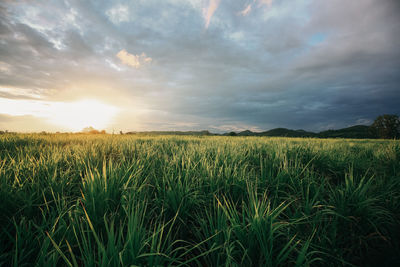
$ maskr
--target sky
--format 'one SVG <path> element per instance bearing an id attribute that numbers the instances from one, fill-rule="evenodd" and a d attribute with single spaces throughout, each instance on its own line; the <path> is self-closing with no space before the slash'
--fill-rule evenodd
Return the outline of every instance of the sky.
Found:
<path id="1" fill-rule="evenodd" d="M 109 1 L 102 0 L 16 1 L 0 0 L 0 130 L 28 132 L 43 131 L 78 131 L 88 126 L 109 131 L 194 130 L 207 130 L 214 132 L 240 131 L 244 130 L 261 131 L 279 127 L 317 131 L 342 128 L 358 124 L 370 125 L 379 114 L 400 114 L 400 1 L 392 0 L 234 0 L 157 0 Z"/>

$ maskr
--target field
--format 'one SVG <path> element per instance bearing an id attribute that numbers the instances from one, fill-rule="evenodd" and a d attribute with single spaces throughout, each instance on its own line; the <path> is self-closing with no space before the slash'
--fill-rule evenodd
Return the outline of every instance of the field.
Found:
<path id="1" fill-rule="evenodd" d="M 17 134 L 2 134 L 0 138 L 0 265 L 7 266 L 267 266 L 386 266 L 400 266 L 400 145 L 399 141 L 246 137 L 220 137 L 119 135 Z"/>

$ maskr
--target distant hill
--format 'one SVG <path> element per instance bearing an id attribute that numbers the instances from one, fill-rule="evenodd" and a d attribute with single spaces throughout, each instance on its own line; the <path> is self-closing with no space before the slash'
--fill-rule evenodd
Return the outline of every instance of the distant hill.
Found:
<path id="1" fill-rule="evenodd" d="M 370 131 L 370 127 L 369 126 L 361 125 L 355 125 L 357 126 L 352 126 L 350 127 L 337 130 L 330 130 L 324 131 L 319 133 L 318 136 L 322 138 L 374 138 L 374 137 Z"/>
<path id="2" fill-rule="evenodd" d="M 283 128 L 277 128 L 262 132 L 254 132 L 247 130 L 237 133 L 232 132 L 223 134 L 223 135 L 252 136 L 260 136 L 283 137 L 304 137 L 327 138 L 353 138 L 357 139 L 370 138 L 375 138 L 370 132 L 370 126 L 361 125 L 357 125 L 346 128 L 335 130 L 329 130 L 318 133 L 311 132 L 299 129 L 300 130 L 294 130 Z"/>
<path id="3" fill-rule="evenodd" d="M 236 135 L 241 136 L 254 136 L 258 134 L 249 130 L 245 130 L 245 131 L 240 132 Z"/>
<path id="4" fill-rule="evenodd" d="M 273 136 L 280 137 L 278 136 L 287 137 L 316 137 L 317 135 L 316 133 L 304 131 L 305 130 L 294 130 L 283 128 L 276 128 L 271 130 L 259 133 L 256 135 L 263 136 Z"/>
<path id="5" fill-rule="evenodd" d="M 262 132 L 255 132 L 248 130 L 243 131 L 239 132 L 229 132 L 221 134 L 217 134 L 211 133 L 207 130 L 199 131 L 155 131 L 133 132 L 128 132 L 125 134 L 137 134 L 160 135 L 187 135 L 200 136 L 211 135 L 234 136 L 259 136 L 282 137 L 299 137 L 330 138 L 349 138 L 358 139 L 375 138 L 370 132 L 370 126 L 361 125 L 357 125 L 346 128 L 335 130 L 331 130 L 323 131 L 318 133 L 307 131 L 301 129 L 295 130 L 284 128 L 277 128 Z"/>
<path id="6" fill-rule="evenodd" d="M 304 131 L 305 130 L 294 130 L 283 128 L 278 128 L 267 131 L 261 132 L 253 132 L 249 130 L 247 130 L 240 132 L 235 135 L 240 136 L 275 136 L 280 137 L 278 136 L 287 137 L 315 137 L 316 133 Z M 223 135 L 233 135 L 228 133 Z"/>

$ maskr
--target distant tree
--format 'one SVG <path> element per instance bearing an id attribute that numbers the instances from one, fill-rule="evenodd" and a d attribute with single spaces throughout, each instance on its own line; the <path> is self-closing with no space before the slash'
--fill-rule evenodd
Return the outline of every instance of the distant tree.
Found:
<path id="1" fill-rule="evenodd" d="M 228 135 L 231 136 L 237 136 L 237 133 L 235 132 L 229 132 Z"/>
<path id="2" fill-rule="evenodd" d="M 371 130 L 374 136 L 378 138 L 387 139 L 399 138 L 400 136 L 400 120 L 398 116 L 397 115 L 389 114 L 385 114 L 377 117 L 374 122 L 371 126 Z"/>
<path id="3" fill-rule="evenodd" d="M 100 130 L 102 131 L 97 130 L 90 126 L 91 127 L 85 127 L 82 131 L 82 133 L 95 134 L 106 134 L 106 131 L 104 130 Z"/>
<path id="4" fill-rule="evenodd" d="M 96 130 L 91 126 L 87 127 L 86 127 L 82 129 L 82 133 L 89 133 L 93 131 L 98 131 Z"/>

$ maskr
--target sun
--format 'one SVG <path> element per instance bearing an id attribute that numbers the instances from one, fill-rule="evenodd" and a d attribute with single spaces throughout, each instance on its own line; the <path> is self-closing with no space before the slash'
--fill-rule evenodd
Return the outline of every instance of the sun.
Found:
<path id="1" fill-rule="evenodd" d="M 0 98 L 0 114 L 6 114 L 14 116 L 22 116 L 29 115 L 40 118 L 54 125 L 69 131 L 80 131 L 84 128 L 90 126 L 94 127 L 96 129 L 101 130 L 108 127 L 120 109 L 117 107 L 103 103 L 97 100 L 89 99 L 84 99 L 73 102 L 60 102 L 37 100 L 20 100 Z"/>
<path id="2" fill-rule="evenodd" d="M 69 129 L 73 131 L 79 131 L 86 127 L 91 126 L 95 128 L 100 130 L 106 128 L 109 124 L 118 111 L 116 107 L 102 103 L 96 100 L 89 100 L 87 99 L 74 102 L 60 102 L 51 104 L 50 111 L 51 109 L 51 114 L 48 115 L 48 121 L 56 125 L 62 126 Z"/>

